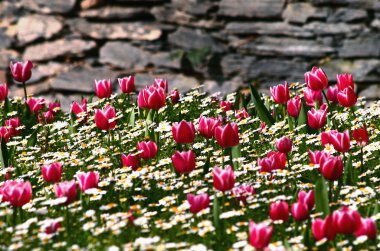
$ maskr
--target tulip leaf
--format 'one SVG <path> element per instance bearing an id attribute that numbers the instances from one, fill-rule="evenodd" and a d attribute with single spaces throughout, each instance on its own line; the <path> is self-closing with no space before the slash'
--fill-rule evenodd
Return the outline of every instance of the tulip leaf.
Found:
<path id="1" fill-rule="evenodd" d="M 352 158 L 350 154 L 349 154 L 347 159 L 345 163 L 344 172 L 344 183 L 347 185 L 352 185 L 356 183 L 357 181 L 357 176 L 356 169 L 353 167 L 352 162 Z"/>
<path id="2" fill-rule="evenodd" d="M 234 170 L 237 170 L 239 167 L 239 163 L 237 161 L 233 161 L 233 159 L 236 159 L 241 157 L 241 153 L 239 145 L 232 147 L 231 150 L 231 161 L 233 164 Z"/>
<path id="3" fill-rule="evenodd" d="M 327 187 L 325 180 L 322 175 L 319 180 L 316 182 L 315 189 L 315 197 L 316 207 L 316 211 L 321 213 L 325 216 L 327 216 L 328 215 L 330 211 L 329 207 L 329 203 Z"/>
<path id="4" fill-rule="evenodd" d="M 264 104 L 263 100 L 262 100 L 260 95 L 256 89 L 251 84 L 250 87 L 252 100 L 256 108 L 259 118 L 263 121 L 269 126 L 273 125 L 275 122 L 274 118 L 273 118 L 268 110 Z"/>
<path id="5" fill-rule="evenodd" d="M 217 195 L 215 193 L 213 201 L 213 216 L 214 226 L 216 230 L 217 236 L 220 241 L 221 237 L 221 231 L 220 216 L 220 207 Z"/>
<path id="6" fill-rule="evenodd" d="M 37 137 L 38 129 L 36 129 L 31 135 L 28 140 L 26 146 L 29 147 L 36 145 L 37 141 Z"/>
<path id="7" fill-rule="evenodd" d="M 6 143 L 3 141 L 5 140 L 1 140 L 1 144 L 0 159 L 2 167 L 3 168 L 4 168 L 8 167 L 6 153 L 7 152 L 3 151 L 4 150 L 3 145 L 4 144 Z M 5 149 L 6 149 L 6 145 L 5 144 Z"/>
<path id="8" fill-rule="evenodd" d="M 302 101 L 301 108 L 298 119 L 298 126 L 305 125 L 300 131 L 302 133 L 307 133 L 308 129 L 308 127 L 307 114 L 305 101 L 302 99 L 301 99 Z"/>
<path id="9" fill-rule="evenodd" d="M 129 116 L 129 123 L 132 127 L 135 123 L 135 111 L 136 110 L 132 109 Z"/>

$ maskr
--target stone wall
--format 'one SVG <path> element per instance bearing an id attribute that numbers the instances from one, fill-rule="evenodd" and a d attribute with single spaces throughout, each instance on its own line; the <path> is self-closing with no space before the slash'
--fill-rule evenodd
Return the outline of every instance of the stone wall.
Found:
<path id="1" fill-rule="evenodd" d="M 379 92 L 380 70 L 380 0 L 312 0 L 306 1 L 282 0 L 109 0 L 14 0 L 0 2 L 0 81 L 11 81 L 8 69 L 9 59 L 30 59 L 37 65 L 29 90 L 35 94 L 45 94 L 52 98 L 60 98 L 64 95 L 74 98 L 80 95 L 89 95 L 93 90 L 93 79 L 114 78 L 127 74 L 135 74 L 138 87 L 147 84 L 155 75 L 168 78 L 172 86 L 177 86 L 183 91 L 199 83 L 205 84 L 205 89 L 212 92 L 219 90 L 229 92 L 244 84 L 255 82 L 262 86 L 275 84 L 284 80 L 293 81 L 303 81 L 303 73 L 314 65 L 321 65 L 333 82 L 336 73 L 350 72 L 354 74 L 359 92 L 368 87 L 364 92 L 371 98 L 376 98 Z M 22 95 L 22 89 L 13 84 L 11 95 Z"/>

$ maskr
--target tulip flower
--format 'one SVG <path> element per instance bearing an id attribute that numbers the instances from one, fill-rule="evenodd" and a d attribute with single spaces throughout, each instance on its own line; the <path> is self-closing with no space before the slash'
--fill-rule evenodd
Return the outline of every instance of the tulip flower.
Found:
<path id="1" fill-rule="evenodd" d="M 179 102 L 180 98 L 180 94 L 178 90 L 176 89 L 170 91 L 170 96 L 172 103 L 173 104 L 177 104 Z"/>
<path id="2" fill-rule="evenodd" d="M 365 219 L 361 219 L 361 223 L 359 228 L 354 233 L 356 237 L 363 236 L 367 236 L 368 239 L 376 239 L 377 231 L 376 225 L 373 219 L 369 218 Z"/>
<path id="3" fill-rule="evenodd" d="M 288 203 L 280 200 L 281 201 L 273 202 L 270 205 L 270 209 L 269 214 L 271 219 L 274 221 L 282 220 L 284 222 L 288 220 L 289 216 L 289 210 Z"/>
<path id="4" fill-rule="evenodd" d="M 72 181 L 66 181 L 58 183 L 54 186 L 54 190 L 57 198 L 67 197 L 66 203 L 66 206 L 74 201 L 75 201 L 77 193 L 75 180 L 70 180 Z"/>
<path id="5" fill-rule="evenodd" d="M 343 234 L 354 234 L 354 232 L 359 230 L 361 225 L 361 217 L 359 213 L 355 210 L 350 210 L 347 206 L 343 206 L 340 210 L 337 210 L 333 212 L 333 219 L 335 227 L 337 232 Z"/>
<path id="6" fill-rule="evenodd" d="M 87 101 L 84 97 L 82 100 L 82 104 L 80 106 L 77 102 L 73 102 L 71 106 L 71 112 L 72 112 L 76 115 L 77 119 L 82 118 L 83 118 L 84 121 L 87 121 Z"/>
<path id="7" fill-rule="evenodd" d="M 319 168 L 323 176 L 328 180 L 332 181 L 337 180 L 342 176 L 343 170 L 344 169 L 342 160 L 340 156 L 330 156 L 323 159 L 321 159 L 319 164 L 320 166 Z"/>
<path id="8" fill-rule="evenodd" d="M 6 126 L 2 126 L 1 128 L 0 126 L 0 139 L 6 141 L 4 142 L 8 142 L 9 139 L 11 135 L 10 132 Z"/>
<path id="9" fill-rule="evenodd" d="M 60 110 L 61 106 L 60 102 L 50 102 L 48 108 L 48 110 L 52 112 L 54 114 L 55 114 Z"/>
<path id="10" fill-rule="evenodd" d="M 239 120 L 246 119 L 244 118 L 248 118 L 250 117 L 248 113 L 244 107 L 243 107 L 239 110 L 235 110 L 235 118 Z"/>
<path id="11" fill-rule="evenodd" d="M 209 205 L 210 201 L 209 196 L 207 193 L 203 193 L 198 195 L 190 194 L 187 195 L 187 200 L 190 206 L 190 212 L 194 214 L 195 214 L 205 209 L 209 208 Z"/>
<path id="12" fill-rule="evenodd" d="M 355 129 L 352 133 L 352 137 L 354 138 L 357 144 L 361 147 L 363 147 L 368 143 L 369 139 L 368 133 L 366 127 L 362 127 L 364 128 L 359 128 Z"/>
<path id="13" fill-rule="evenodd" d="M 309 88 L 305 88 L 303 91 L 304 98 L 307 106 L 312 107 L 314 107 L 316 103 L 317 104 L 320 106 L 322 105 L 322 92 L 320 91 L 316 91 Z"/>
<path id="14" fill-rule="evenodd" d="M 240 186 L 233 188 L 232 192 L 235 197 L 245 205 L 247 204 L 247 199 L 251 196 L 255 195 L 256 192 L 253 186 L 249 185 L 240 185 Z"/>
<path id="15" fill-rule="evenodd" d="M 347 88 L 342 91 L 340 91 L 337 95 L 337 97 L 339 104 L 345 107 L 351 107 L 355 105 L 357 101 L 357 97 L 353 88 Z"/>
<path id="16" fill-rule="evenodd" d="M 316 241 L 319 241 L 325 238 L 329 241 L 331 241 L 335 239 L 337 233 L 336 232 L 335 226 L 333 220 L 333 216 L 329 215 L 323 220 L 319 218 L 315 219 L 312 223 L 312 233 Z"/>
<path id="17" fill-rule="evenodd" d="M 220 107 L 223 111 L 225 113 L 230 110 L 231 110 L 231 103 L 227 101 L 221 101 L 219 105 Z"/>
<path id="18" fill-rule="evenodd" d="M 96 188 L 98 187 L 99 177 L 100 176 L 99 173 L 91 171 L 86 173 L 82 172 L 77 175 L 79 186 L 82 192 L 86 191 L 87 189 Z"/>
<path id="19" fill-rule="evenodd" d="M 224 148 L 227 148 L 235 146 L 239 144 L 239 136 L 238 127 L 236 124 L 232 123 L 227 123 L 226 125 L 222 126 L 220 125 L 215 127 L 214 136 L 220 146 Z"/>
<path id="20" fill-rule="evenodd" d="M 306 205 L 308 209 L 308 210 L 312 210 L 315 204 L 315 197 L 314 190 L 309 190 L 311 191 L 306 192 L 302 190 L 298 192 L 298 201 Z"/>
<path id="21" fill-rule="evenodd" d="M 55 162 L 51 164 L 46 164 L 42 166 L 41 171 L 42 169 L 42 175 L 44 180 L 47 182 L 53 183 L 58 182 L 61 180 L 62 174 L 62 169 L 61 165 L 57 162 Z"/>
<path id="22" fill-rule="evenodd" d="M 255 248 L 260 250 L 263 249 L 269 245 L 273 232 L 273 226 L 268 226 L 268 225 L 264 223 L 260 223 L 256 224 L 252 219 L 249 223 L 249 241 L 251 245 Z"/>
<path id="23" fill-rule="evenodd" d="M 331 130 L 331 131 L 322 133 L 321 136 L 322 145 L 324 145 L 328 143 L 332 145 L 336 151 L 343 153 L 348 152 L 350 149 L 350 135 L 348 130 L 344 131 L 346 132 L 341 133 L 335 130 Z"/>
<path id="24" fill-rule="evenodd" d="M 328 86 L 328 79 L 324 71 L 320 68 L 318 68 L 314 66 L 311 71 L 305 73 L 305 81 L 307 84 L 308 88 L 309 88 L 316 91 L 320 91 L 324 89 Z"/>
<path id="25" fill-rule="evenodd" d="M 199 129 L 198 127 L 199 132 L 203 137 L 208 138 L 212 138 L 214 135 L 215 128 L 220 125 L 220 121 L 218 119 L 212 118 L 214 117 L 209 118 L 202 116 L 199 119 Z"/>
<path id="26" fill-rule="evenodd" d="M 289 90 L 289 86 L 287 82 L 285 80 L 285 85 L 280 84 L 276 86 L 270 88 L 271 95 L 274 101 L 278 104 L 286 104 L 287 102 L 290 98 Z"/>
<path id="27" fill-rule="evenodd" d="M 108 80 L 104 79 L 102 80 L 94 80 L 95 88 L 95 92 L 99 99 L 100 98 L 108 98 L 111 96 L 112 92 L 112 82 L 109 78 Z"/>
<path id="28" fill-rule="evenodd" d="M 115 128 L 116 124 L 116 114 L 115 110 L 112 106 L 108 105 L 107 105 L 104 110 L 96 109 L 94 118 L 96 126 L 101 130 L 107 130 L 107 131 Z"/>
<path id="29" fill-rule="evenodd" d="M 302 221 L 306 220 L 309 216 L 309 213 L 307 204 L 303 202 L 298 201 L 298 202 L 292 204 L 291 211 L 293 218 L 297 221 Z"/>
<path id="30" fill-rule="evenodd" d="M 172 133 L 173 137 L 177 144 L 182 144 L 191 143 L 194 141 L 195 137 L 195 133 L 196 131 L 194 126 L 192 122 L 188 122 L 184 120 L 182 120 L 182 121 L 178 123 L 178 122 L 173 123 L 172 128 Z"/>
<path id="31" fill-rule="evenodd" d="M 52 221 L 47 224 L 43 225 L 42 230 L 47 234 L 53 234 L 57 232 L 57 230 L 61 228 L 61 223 L 58 221 Z"/>
<path id="32" fill-rule="evenodd" d="M 260 172 L 271 172 L 274 170 L 280 169 L 281 170 L 285 168 L 286 162 L 286 156 L 284 153 L 278 152 L 272 152 L 274 151 L 267 153 L 267 157 L 260 159 L 259 157 L 258 162 L 259 167 L 260 165 Z"/>
<path id="33" fill-rule="evenodd" d="M 318 150 L 313 152 L 309 150 L 309 154 L 310 162 L 313 164 L 319 164 L 321 159 L 321 158 L 325 158 L 330 156 L 331 155 L 327 152 L 325 151 L 318 151 Z"/>
<path id="34" fill-rule="evenodd" d="M 8 201 L 12 206 L 17 207 L 21 207 L 26 204 L 30 202 L 32 195 L 32 189 L 31 185 L 29 181 L 24 182 L 22 181 L 8 180 L 6 181 L 5 181 L 0 190 L 3 197 L 3 201 Z"/>
<path id="35" fill-rule="evenodd" d="M 230 190 L 234 187 L 235 181 L 234 173 L 232 168 L 229 164 L 224 170 L 217 167 L 216 166 L 212 172 L 213 174 L 213 182 L 214 188 L 220 191 L 226 191 Z"/>
<path id="36" fill-rule="evenodd" d="M 10 65 L 10 69 L 14 80 L 18 82 L 24 82 L 28 81 L 31 77 L 32 73 L 31 70 L 33 67 L 33 65 L 31 61 L 27 60 L 26 62 L 16 62 L 14 65 L 11 61 Z"/>
<path id="37" fill-rule="evenodd" d="M 137 143 L 137 147 L 139 151 L 143 151 L 140 153 L 140 157 L 147 160 L 155 157 L 157 153 L 157 147 L 156 143 L 152 141 L 147 141 L 149 142 L 142 141 L 144 142 L 139 142 Z"/>
<path id="38" fill-rule="evenodd" d="M 327 119 L 327 108 L 324 104 L 322 107 L 321 105 L 321 109 L 317 110 L 314 108 L 313 108 L 307 113 L 308 117 L 308 125 L 313 129 L 320 129 L 325 126 Z"/>
<path id="39" fill-rule="evenodd" d="M 298 95 L 293 98 L 289 100 L 288 99 L 287 105 L 287 109 L 288 113 L 291 117 L 298 118 L 301 110 L 302 102 L 299 96 Z"/>
<path id="40" fill-rule="evenodd" d="M 0 85 L 0 101 L 5 101 L 6 97 L 7 99 L 8 93 L 8 87 L 7 83 L 3 83 L 1 84 Z"/>
<path id="41" fill-rule="evenodd" d="M 135 91 L 135 81 L 134 76 L 130 75 L 130 76 L 122 78 L 118 78 L 118 82 L 120 87 L 121 92 L 124 93 L 131 93 Z"/>
<path id="42" fill-rule="evenodd" d="M 291 152 L 292 148 L 292 142 L 288 137 L 284 136 L 282 138 L 278 139 L 277 139 L 275 144 L 278 151 L 283 153 L 286 154 L 290 152 Z"/>
<path id="43" fill-rule="evenodd" d="M 22 130 L 20 129 L 21 125 L 20 119 L 19 117 L 16 117 L 6 120 L 5 121 L 6 126 L 9 131 L 10 136 L 16 136 L 20 134 L 21 134 Z"/>
<path id="44" fill-rule="evenodd" d="M 175 151 L 174 155 L 171 157 L 173 165 L 176 171 L 181 174 L 185 174 L 189 173 L 195 169 L 196 167 L 196 160 L 193 150 L 188 150 L 190 151 L 182 151 L 184 152 Z"/>
<path id="45" fill-rule="evenodd" d="M 166 94 L 168 91 L 168 81 L 165 79 L 158 79 L 160 78 L 156 79 L 158 78 L 154 79 L 154 85 L 155 87 L 159 87 L 163 89 L 165 92 Z"/>
<path id="46" fill-rule="evenodd" d="M 337 74 L 336 78 L 337 82 L 337 86 L 340 92 L 347 88 L 352 88 L 350 89 L 354 90 L 354 83 L 353 76 L 350 74 Z"/>
<path id="47" fill-rule="evenodd" d="M 45 107 L 45 99 L 41 98 L 33 99 L 35 98 L 31 98 L 26 101 L 26 102 L 29 107 L 31 113 L 35 114 L 39 114 L 39 111 L 43 108 Z"/>
<path id="48" fill-rule="evenodd" d="M 161 87 L 149 86 L 139 92 L 138 99 L 138 106 L 141 108 L 149 109 L 158 110 L 162 107 L 165 106 L 166 100 L 166 96 L 164 91 Z"/>
<path id="49" fill-rule="evenodd" d="M 53 122 L 54 122 L 54 113 L 49 110 L 50 111 L 44 112 L 42 114 L 42 118 L 39 114 L 38 116 L 38 119 L 41 124 L 49 124 Z"/>
<path id="50" fill-rule="evenodd" d="M 327 93 L 326 95 L 328 100 L 336 104 L 338 103 L 338 100 L 337 95 L 339 91 L 338 87 L 336 86 L 331 86 L 327 88 Z"/>
<path id="51" fill-rule="evenodd" d="M 140 159 L 138 155 L 134 155 L 130 153 L 126 156 L 125 154 L 122 154 L 121 157 L 123 167 L 131 167 L 133 171 L 134 170 L 137 170 L 140 165 Z"/>

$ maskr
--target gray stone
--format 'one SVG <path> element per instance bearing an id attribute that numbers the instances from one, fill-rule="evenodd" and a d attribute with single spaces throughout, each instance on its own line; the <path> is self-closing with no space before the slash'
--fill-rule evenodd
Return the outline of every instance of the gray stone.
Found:
<path id="1" fill-rule="evenodd" d="M 20 60 L 20 56 L 18 52 L 13 50 L 5 49 L 0 49 L 0 69 L 4 69 L 8 70 L 11 61 L 15 62 Z"/>
<path id="2" fill-rule="evenodd" d="M 174 57 L 171 53 L 167 52 L 161 52 L 152 55 L 151 61 L 154 65 L 158 67 L 162 67 L 180 70 L 181 68 L 181 61 L 182 57 Z"/>
<path id="3" fill-rule="evenodd" d="M 109 64 L 117 68 L 124 69 L 128 71 L 145 69 L 148 63 L 149 55 L 148 53 L 134 46 L 133 46 L 126 42 L 121 42 L 107 42 L 100 50 L 100 62 L 105 64 Z"/>
<path id="4" fill-rule="evenodd" d="M 378 30 L 380 30 L 380 19 L 376 19 L 372 21 L 371 26 L 372 27 Z"/>
<path id="5" fill-rule="evenodd" d="M 154 24 L 142 23 L 138 22 L 110 23 L 91 23 L 86 21 L 82 19 L 76 19 L 68 22 L 74 30 L 86 36 L 96 39 L 109 39 L 107 40 L 121 39 L 144 40 L 151 41 L 155 40 L 161 37 L 162 32 Z"/>
<path id="6" fill-rule="evenodd" d="M 335 23 L 330 23 L 316 22 L 312 22 L 305 25 L 304 28 L 307 31 L 312 32 L 317 35 L 340 35 L 353 36 L 358 34 L 364 30 L 365 26 L 361 24 L 357 24 Z"/>
<path id="7" fill-rule="evenodd" d="M 9 48 L 12 42 L 12 38 L 5 34 L 5 30 L 4 30 L 0 28 L 0 49 L 2 49 Z"/>
<path id="8" fill-rule="evenodd" d="M 380 98 L 380 85 L 376 84 L 377 85 L 371 85 L 363 90 L 359 94 L 360 97 L 364 97 L 368 100 L 379 100 Z"/>
<path id="9" fill-rule="evenodd" d="M 232 22 L 227 24 L 226 31 L 232 34 L 243 35 L 255 34 L 266 35 L 282 35 L 298 37 L 312 37 L 315 35 L 311 32 L 305 31 L 302 27 L 291 25 L 287 23 L 283 22 Z"/>
<path id="10" fill-rule="evenodd" d="M 59 57 L 75 56 L 76 57 L 82 56 L 85 52 L 93 49 L 96 47 L 96 43 L 93 41 L 88 41 L 77 39 L 60 39 L 50 42 L 46 42 L 41 44 L 33 45 L 27 48 L 24 53 L 23 58 L 34 61 L 42 61 L 52 59 Z"/>
<path id="11" fill-rule="evenodd" d="M 22 17 L 18 20 L 17 27 L 17 39 L 22 43 L 28 43 L 41 38 L 49 39 L 50 38 L 61 30 L 63 26 L 61 22 L 56 18 L 51 16 L 35 15 L 26 16 Z"/>
<path id="12" fill-rule="evenodd" d="M 352 7 L 360 8 L 371 9 L 375 6 L 375 3 L 379 0 L 312 0 L 312 3 L 318 5 L 344 5 Z"/>
<path id="13" fill-rule="evenodd" d="M 380 36 L 378 35 L 363 35 L 357 38 L 344 40 L 343 45 L 343 46 L 339 51 L 339 56 L 343 58 L 366 57 L 379 57 L 380 55 L 380 45 L 379 47 Z"/>
<path id="14" fill-rule="evenodd" d="M 136 7 L 136 8 L 131 7 L 109 6 L 99 8 L 95 9 L 90 9 L 82 11 L 78 14 L 82 17 L 92 19 L 103 20 L 128 19 L 140 17 L 149 14 L 149 11 L 145 8 Z"/>
<path id="15" fill-rule="evenodd" d="M 236 91 L 241 87 L 245 85 L 243 81 L 240 77 L 236 77 L 228 81 L 226 81 L 222 83 L 218 83 L 217 81 L 211 80 L 207 80 L 203 82 L 203 90 L 208 93 L 211 94 L 220 93 L 221 96 L 223 96 L 231 93 Z"/>
<path id="16" fill-rule="evenodd" d="M 339 8 L 335 13 L 328 17 L 327 21 L 330 22 L 349 22 L 362 21 L 367 19 L 368 17 L 368 15 L 366 11 L 362 9 L 344 8 Z"/>
<path id="17" fill-rule="evenodd" d="M 169 86 L 169 90 L 176 88 L 182 93 L 189 91 L 190 89 L 199 85 L 199 81 L 193 77 L 186 76 L 182 74 L 174 74 L 170 73 L 166 74 L 161 74 L 143 73 L 141 74 L 136 74 L 135 77 L 135 84 L 137 89 L 141 89 L 148 85 L 152 85 L 154 83 L 154 79 L 156 78 L 160 78 L 167 79 L 168 81 Z"/>
<path id="18" fill-rule="evenodd" d="M 187 28 L 180 27 L 177 31 L 169 35 L 168 39 L 170 43 L 179 47 L 186 49 L 193 49 L 210 48 L 213 52 L 220 53 L 225 51 L 225 47 L 219 42 L 218 42 L 208 34 L 200 30 L 194 30 Z"/>
<path id="19" fill-rule="evenodd" d="M 326 8 L 319 8 L 314 6 L 310 3 L 288 3 L 282 15 L 283 18 L 289 22 L 298 23 L 306 23 L 309 19 L 314 18 L 324 19 L 328 16 L 328 12 Z"/>
<path id="20" fill-rule="evenodd" d="M 40 81 L 48 77 L 54 76 L 61 72 L 69 70 L 69 66 L 67 65 L 55 62 L 50 62 L 46 64 L 38 64 L 36 68 L 35 66 L 33 69 L 33 73 L 31 78 L 28 82 L 28 84 L 35 83 Z M 21 82 L 17 84 L 21 85 Z"/>
<path id="21" fill-rule="evenodd" d="M 23 3 L 22 1 L 24 7 L 28 8 L 40 13 L 49 14 L 53 13 L 66 14 L 70 12 L 74 7 L 76 3 L 76 0 L 66 0 L 62 1 L 56 0 L 49 1 L 43 0 L 23 0 Z"/>
<path id="22" fill-rule="evenodd" d="M 315 57 L 322 57 L 332 53 L 335 51 L 332 47 L 324 45 L 316 41 L 312 40 L 306 40 L 287 38 L 261 37 L 257 39 L 247 43 L 241 45 L 237 48 L 239 52 L 244 53 L 251 53 L 256 55 L 269 56 L 292 56 Z"/>
<path id="23" fill-rule="evenodd" d="M 214 6 L 214 2 L 205 0 L 172 0 L 172 3 L 173 7 L 177 8 L 183 11 L 196 15 L 204 15 Z"/>
<path id="24" fill-rule="evenodd" d="M 238 17 L 245 17 L 250 18 L 254 17 L 261 18 L 280 17 L 286 0 L 262 0 L 258 1 L 246 0 L 223 0 L 220 2 L 218 14 L 223 16 Z"/>
<path id="25" fill-rule="evenodd" d="M 50 84 L 48 81 L 44 81 L 44 82 L 36 84 L 30 85 L 27 86 L 28 95 L 38 95 L 44 93 L 48 93 L 50 90 Z M 22 86 L 20 85 L 14 85 L 9 88 L 9 95 L 12 97 L 24 97 L 24 91 Z M 28 83 L 29 85 L 29 80 Z"/>
<path id="26" fill-rule="evenodd" d="M 96 67 L 94 68 L 82 66 L 81 67 L 77 67 L 69 70 L 69 71 L 61 73 L 50 81 L 51 88 L 54 90 L 69 92 L 73 92 L 94 93 L 94 80 L 107 79 L 116 79 L 119 73 L 111 70 L 105 67 Z"/>
<path id="27" fill-rule="evenodd" d="M 256 59 L 256 57 L 250 56 L 243 56 L 239 54 L 229 54 L 222 58 L 221 62 L 222 72 L 223 70 L 223 75 L 227 78 L 234 75 L 247 75 L 247 71 L 249 67 L 250 67 L 255 63 Z"/>

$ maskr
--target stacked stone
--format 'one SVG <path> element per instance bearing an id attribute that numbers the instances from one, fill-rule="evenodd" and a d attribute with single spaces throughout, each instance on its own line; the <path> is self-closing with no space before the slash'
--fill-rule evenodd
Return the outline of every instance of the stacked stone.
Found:
<path id="1" fill-rule="evenodd" d="M 379 94 L 380 72 L 380 0 L 311 0 L 307 1 L 285 0 L 114 0 L 74 0 L 56 1 L 32 0 L 0 1 L 0 81 L 10 81 L 8 68 L 9 60 L 30 59 L 37 65 L 29 88 L 31 93 L 48 95 L 51 99 L 60 98 L 64 95 L 76 98 L 80 95 L 90 95 L 93 91 L 93 79 L 112 78 L 129 74 L 136 74 L 136 82 L 139 87 L 149 84 L 154 76 L 170 78 L 170 84 L 184 91 L 200 83 L 204 84 L 207 91 L 214 92 L 220 90 L 225 94 L 245 84 L 255 82 L 265 87 L 283 81 L 303 81 L 303 73 L 315 65 L 323 66 L 331 80 L 335 79 L 334 73 L 353 72 L 360 91 L 364 89 L 364 93 L 371 98 L 377 98 Z M 11 87 L 11 95 L 22 95 L 22 89 L 16 84 Z"/>

